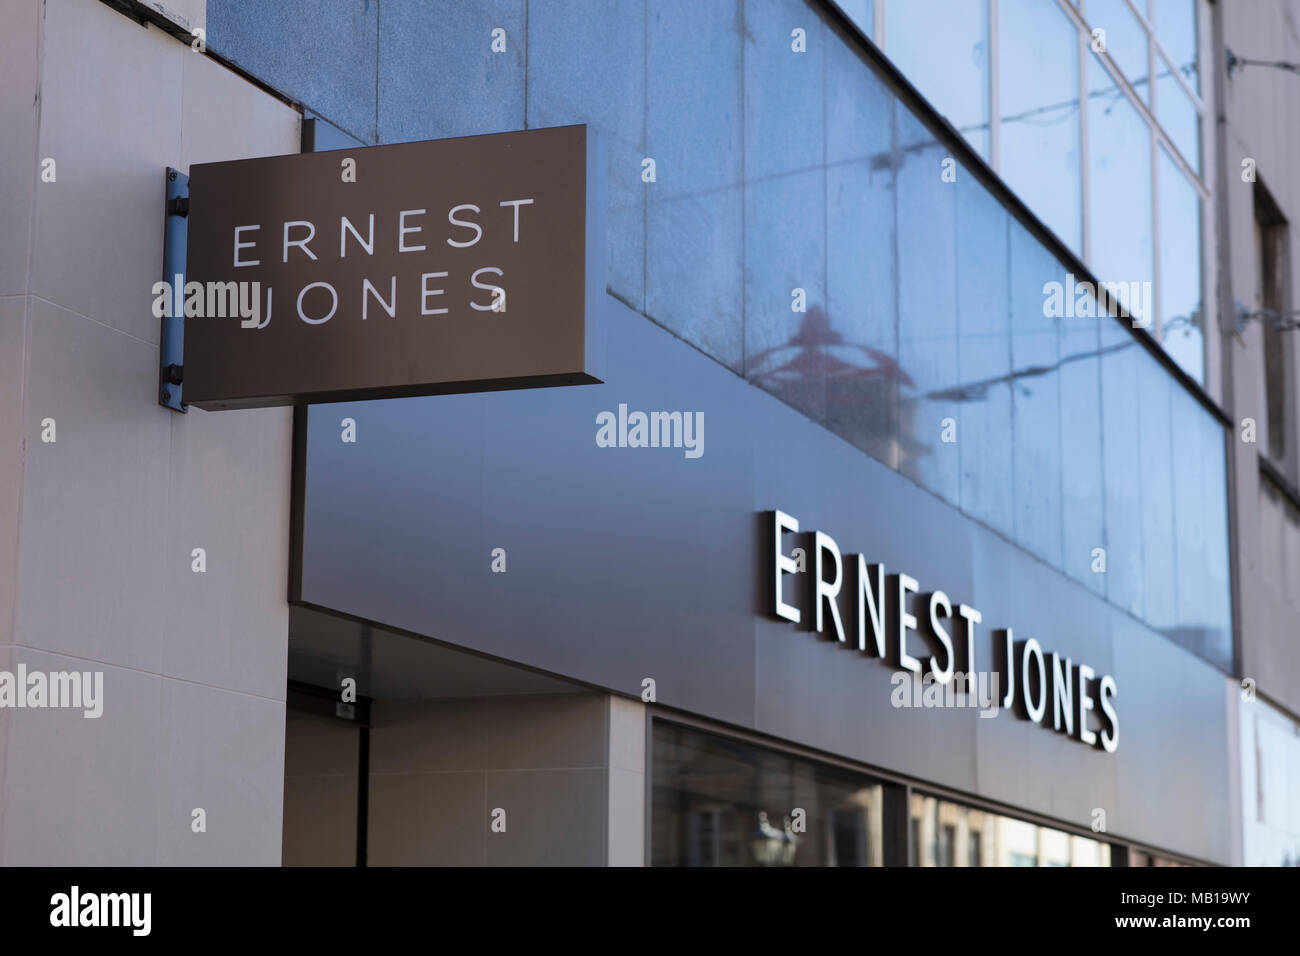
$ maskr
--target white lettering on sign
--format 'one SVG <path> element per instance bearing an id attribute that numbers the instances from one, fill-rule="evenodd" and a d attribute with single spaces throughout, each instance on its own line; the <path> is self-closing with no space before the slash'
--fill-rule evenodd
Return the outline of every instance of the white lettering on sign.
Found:
<path id="1" fill-rule="evenodd" d="M 375 256 L 376 213 L 365 212 L 352 216 L 339 216 L 337 243 L 326 246 L 318 241 L 318 224 L 310 220 L 288 220 L 279 224 L 282 263 L 289 263 L 291 252 L 319 262 L 326 248 L 337 248 L 339 261 L 356 255 Z M 445 244 L 453 248 L 472 248 L 484 238 L 486 227 L 509 234 L 511 243 L 521 242 L 522 207 L 535 205 L 535 198 L 505 199 L 496 204 L 499 212 L 481 222 L 483 211 L 477 203 L 459 203 L 447 209 Z M 430 297 L 444 295 L 446 288 L 430 288 L 429 278 L 448 278 L 448 272 L 432 270 L 419 274 L 419 284 L 406 289 L 393 274 L 364 279 L 356 299 L 361 305 L 361 318 L 366 319 L 371 300 L 391 316 L 396 316 L 399 296 L 419 300 L 421 315 L 447 314 L 447 307 L 434 307 Z M 457 283 L 467 290 L 463 303 L 475 312 L 505 312 L 506 290 L 502 268 L 486 264 L 470 271 Z M 429 253 L 429 246 L 422 238 L 428 227 L 419 220 L 428 214 L 427 208 L 400 210 L 391 226 L 399 253 Z M 263 263 L 257 251 L 262 223 L 250 223 L 233 227 L 233 266 L 237 268 L 257 266 Z M 308 315 L 300 308 L 298 317 L 307 324 L 321 325 L 335 314 L 332 309 L 326 317 Z M 330 288 L 337 308 L 338 290 L 321 282 L 298 289 L 298 302 L 312 286 Z M 484 302 L 475 290 L 488 293 Z M 498 277 L 498 281 L 488 282 L 484 276 Z M 250 323 L 248 327 L 265 327 L 259 323 Z M 381 230 L 390 224 L 380 223 Z"/>
<path id="2" fill-rule="evenodd" d="M 863 555 L 843 554 L 832 536 L 820 531 L 805 531 L 813 559 L 806 573 L 786 550 L 783 537 L 801 533 L 797 518 L 778 510 L 767 513 L 770 538 L 771 598 L 769 609 L 774 616 L 798 624 L 806 620 L 809 630 L 844 644 L 855 634 L 858 651 L 881 658 L 897 669 L 945 686 L 958 674 L 971 675 L 977 672 L 975 627 L 984 620 L 977 609 L 963 603 L 954 604 L 943 590 L 924 592 L 916 579 L 902 572 L 887 575 L 882 564 L 869 564 Z M 1009 626 L 993 639 L 1002 686 L 1006 688 L 1001 704 L 1022 718 L 1113 754 L 1118 745 L 1117 685 L 1111 674 L 1098 677 L 1092 668 L 1055 652 L 1046 653 L 1036 639 L 1017 640 Z M 909 651 L 909 643 L 919 631 L 918 611 L 926 623 L 925 632 L 939 651 L 925 660 Z M 811 602 L 807 616 L 796 602 L 787 600 L 787 589 Z M 801 572 L 814 575 L 801 587 L 787 580 Z M 963 648 L 964 671 L 957 672 L 957 648 Z M 960 631 L 965 641 L 954 640 Z"/>

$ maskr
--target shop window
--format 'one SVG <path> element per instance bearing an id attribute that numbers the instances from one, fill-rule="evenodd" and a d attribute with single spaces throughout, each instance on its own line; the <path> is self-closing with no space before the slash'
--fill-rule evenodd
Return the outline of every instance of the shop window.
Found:
<path id="1" fill-rule="evenodd" d="M 656 720 L 653 733 L 652 864 L 659 866 L 882 866 L 882 785 L 870 778 L 739 741 Z"/>
<path id="2" fill-rule="evenodd" d="M 1129 867 L 1183 867 L 1187 864 L 1165 857 L 1134 849 L 1129 851 Z"/>
<path id="3" fill-rule="evenodd" d="M 910 807 L 913 866 L 1111 866 L 1110 845 L 1089 838 L 955 803 L 922 793 L 912 793 Z"/>
<path id="4" fill-rule="evenodd" d="M 956 827 L 950 824 L 946 824 L 941 827 L 939 832 L 938 859 L 938 865 L 950 867 L 955 866 L 955 853 Z"/>
<path id="5" fill-rule="evenodd" d="M 686 844 L 686 855 L 689 866 L 718 866 L 722 857 L 720 838 L 723 811 L 719 808 L 701 807 L 690 811 L 686 818 L 687 835 Z"/>

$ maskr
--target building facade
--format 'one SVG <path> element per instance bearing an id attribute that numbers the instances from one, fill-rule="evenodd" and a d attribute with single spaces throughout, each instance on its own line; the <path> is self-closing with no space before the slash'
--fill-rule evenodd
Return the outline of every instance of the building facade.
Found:
<path id="1" fill-rule="evenodd" d="M 1300 862 L 1300 403 L 1290 217 L 1297 214 L 1295 76 L 1268 63 L 1300 63 L 1300 4 L 1195 0 L 481 0 L 3 0 L 0 195 L 0 493 L 0 670 L 102 674 L 102 714 L 47 707 L 0 709 L 0 863 L 322 865 L 1282 865 Z M 606 171 L 603 384 L 243 411 L 173 411 L 158 403 L 159 321 L 148 309 L 163 266 L 164 170 L 201 163 L 574 124 L 600 135 Z"/>

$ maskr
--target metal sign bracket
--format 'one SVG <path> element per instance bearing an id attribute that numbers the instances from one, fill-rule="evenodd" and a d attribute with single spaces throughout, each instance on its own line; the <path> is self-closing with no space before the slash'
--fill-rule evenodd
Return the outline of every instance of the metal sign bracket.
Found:
<path id="1" fill-rule="evenodd" d="M 189 408 L 182 400 L 184 327 L 184 313 L 183 309 L 186 261 L 189 190 L 189 176 L 169 166 L 166 171 L 163 280 L 167 285 L 167 306 L 161 319 L 158 404 L 185 414 Z"/>

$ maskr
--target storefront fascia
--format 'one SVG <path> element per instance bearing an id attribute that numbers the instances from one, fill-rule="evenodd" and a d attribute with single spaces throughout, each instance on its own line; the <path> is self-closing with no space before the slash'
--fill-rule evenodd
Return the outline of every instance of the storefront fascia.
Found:
<path id="1" fill-rule="evenodd" d="M 608 297 L 600 314 L 607 340 L 608 385 L 320 406 L 298 411 L 291 600 L 642 700 L 652 691 L 655 713 L 676 712 L 820 753 L 1074 828 L 1093 828 L 1101 810 L 1108 836 L 1206 862 L 1227 861 L 1228 835 L 1204 824 L 1228 814 L 1226 686 L 1221 672 Z M 1053 729 L 1052 695 L 1041 723 L 1005 709 L 989 719 L 970 707 L 895 706 L 897 654 L 881 660 L 827 631 L 819 634 L 774 613 L 772 519 L 776 509 L 797 517 L 803 529 L 831 535 L 841 551 L 916 579 L 908 656 L 942 659 L 943 646 L 928 629 L 929 597 L 936 590 L 981 614 L 974 641 L 976 671 L 995 669 L 1003 629 L 1013 628 L 1017 655 L 1033 638 L 1051 667 L 1051 654 L 1109 677 L 1118 738 L 1113 752 Z M 635 412 L 673 411 L 698 423 L 695 447 L 608 447 L 598 433 Z M 290 635 L 298 660 L 329 657 L 305 635 Z M 838 597 L 842 620 L 855 626 L 853 578 Z M 948 621 L 960 663 L 965 636 L 955 616 Z M 1088 726 L 1103 729 L 1100 686 Z M 355 443 L 340 440 L 344 418 L 355 421 Z M 811 540 L 787 536 L 783 553 Z"/>

